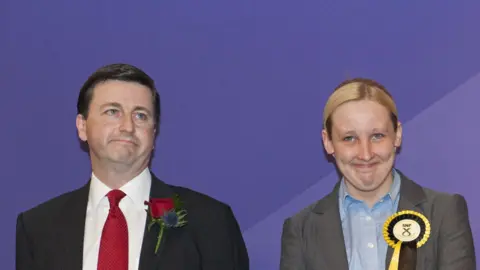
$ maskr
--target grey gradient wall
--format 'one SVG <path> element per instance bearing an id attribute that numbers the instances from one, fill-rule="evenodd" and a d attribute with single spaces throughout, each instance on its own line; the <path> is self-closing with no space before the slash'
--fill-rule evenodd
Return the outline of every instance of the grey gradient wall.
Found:
<path id="1" fill-rule="evenodd" d="M 480 3 L 471 1 L 392 1 L 388 2 L 344 1 L 282 1 L 264 0 L 220 1 L 163 0 L 157 1 L 23 1 L 5 0 L 0 3 L 0 32 L 1 140 L 0 163 L 2 182 L 0 240 L 0 263 L 3 269 L 14 269 L 15 219 L 18 213 L 52 197 L 80 186 L 87 181 L 90 173 L 87 155 L 80 150 L 75 131 L 75 105 L 79 88 L 90 73 L 100 66 L 112 62 L 129 62 L 146 70 L 157 82 L 162 99 L 162 124 L 153 169 L 164 181 L 193 188 L 230 204 L 238 217 L 249 249 L 253 270 L 278 269 L 281 227 L 284 219 L 329 192 L 337 179 L 331 164 L 324 159 L 320 137 L 322 107 L 333 88 L 344 78 L 367 76 L 378 80 L 389 88 L 397 101 L 405 132 L 403 149 L 396 166 L 419 183 L 437 190 L 462 193 L 468 200 L 472 225 L 477 242 L 480 225 L 478 170 L 480 143 L 480 124 L 477 120 L 480 96 L 480 36 L 478 32 Z"/>

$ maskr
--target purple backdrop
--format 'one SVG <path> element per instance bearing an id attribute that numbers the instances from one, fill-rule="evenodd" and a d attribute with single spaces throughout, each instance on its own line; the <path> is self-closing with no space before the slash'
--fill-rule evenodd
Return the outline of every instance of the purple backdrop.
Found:
<path id="1" fill-rule="evenodd" d="M 404 147 L 397 166 L 419 183 L 442 191 L 459 192 L 466 196 L 470 207 L 471 221 L 478 244 L 480 223 L 476 182 L 479 142 L 475 136 L 480 130 L 476 109 L 480 94 L 480 37 L 478 33 L 480 3 L 451 1 L 405 2 L 376 2 L 369 5 L 357 1 L 329 3 L 314 1 L 245 0 L 236 2 L 220 0 L 198 1 L 25 1 L 3 0 L 0 5 L 1 56 L 0 69 L 2 128 L 0 139 L 4 144 L 0 156 L 4 190 L 0 199 L 4 221 L 0 227 L 0 264 L 6 269 L 13 269 L 15 220 L 17 213 L 54 196 L 83 185 L 89 176 L 88 158 L 78 147 L 74 122 L 77 93 L 82 83 L 93 70 L 106 63 L 125 61 L 142 67 L 157 81 L 162 99 L 163 121 L 153 170 L 165 181 L 202 191 L 228 203 L 233 207 L 243 230 L 254 270 L 278 269 L 281 230 L 283 219 L 318 199 L 331 190 L 335 180 L 333 166 L 324 160 L 320 136 L 322 108 L 333 87 L 346 77 L 369 76 L 380 81 L 390 89 L 397 101 L 405 132 Z"/>

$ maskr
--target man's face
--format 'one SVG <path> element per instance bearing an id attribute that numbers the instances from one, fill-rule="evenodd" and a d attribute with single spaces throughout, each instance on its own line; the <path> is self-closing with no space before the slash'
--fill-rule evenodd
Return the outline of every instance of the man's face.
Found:
<path id="1" fill-rule="evenodd" d="M 93 90 L 93 96 L 90 104 L 87 120 L 81 115 L 77 115 L 77 127 L 79 136 L 82 141 L 87 141 L 90 149 L 90 154 L 93 162 L 99 162 L 105 164 L 114 164 L 128 166 L 143 164 L 148 165 L 153 148 L 155 135 L 155 121 L 153 104 L 151 90 L 139 83 L 111 80 L 98 84 Z"/>
<path id="2" fill-rule="evenodd" d="M 402 128 L 399 124 L 396 133 L 394 130 L 389 111 L 383 106 L 373 101 L 365 100 L 348 102 L 338 107 L 331 116 L 332 126 L 332 138 L 329 139 L 325 130 L 322 133 L 324 146 L 328 154 L 334 154 L 337 165 L 349 186 L 360 192 L 369 192 L 377 190 L 384 185 L 391 174 L 395 158 L 395 149 L 401 145 Z"/>

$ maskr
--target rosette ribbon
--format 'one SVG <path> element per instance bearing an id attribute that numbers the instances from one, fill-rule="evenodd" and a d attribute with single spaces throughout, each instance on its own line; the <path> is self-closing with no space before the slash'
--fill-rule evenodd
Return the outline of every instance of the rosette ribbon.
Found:
<path id="1" fill-rule="evenodd" d="M 388 270 L 398 270 L 400 265 L 402 269 L 408 269 L 415 270 L 417 249 L 424 245 L 430 236 L 431 230 L 430 223 L 426 217 L 420 213 L 410 210 L 406 210 L 395 213 L 386 220 L 384 224 L 383 233 L 384 238 L 388 245 L 394 249 Z"/>

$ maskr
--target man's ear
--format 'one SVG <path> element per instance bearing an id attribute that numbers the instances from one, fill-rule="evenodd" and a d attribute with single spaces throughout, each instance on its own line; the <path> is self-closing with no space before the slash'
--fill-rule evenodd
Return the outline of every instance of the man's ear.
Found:
<path id="1" fill-rule="evenodd" d="M 76 125 L 79 138 L 84 142 L 88 141 L 87 140 L 87 129 L 86 120 L 83 115 L 79 114 L 78 114 L 76 118 Z"/>

